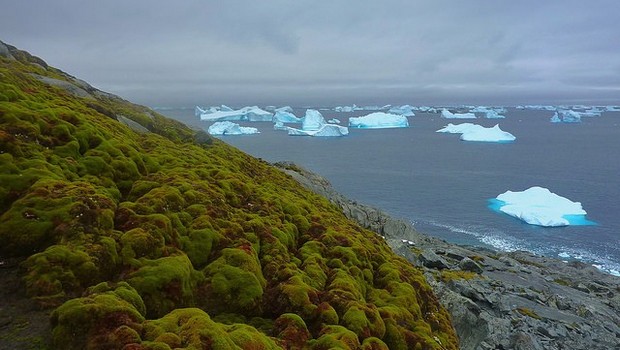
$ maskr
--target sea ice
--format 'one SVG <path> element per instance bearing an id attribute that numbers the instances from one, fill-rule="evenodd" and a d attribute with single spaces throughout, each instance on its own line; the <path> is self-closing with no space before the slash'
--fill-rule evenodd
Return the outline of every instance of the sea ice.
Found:
<path id="1" fill-rule="evenodd" d="M 576 123 L 581 122 L 581 114 L 577 112 L 570 110 L 559 110 L 554 113 L 554 114 L 550 121 L 554 123 Z"/>
<path id="2" fill-rule="evenodd" d="M 207 110 L 200 110 L 205 112 L 200 114 L 199 116 L 202 121 L 272 121 L 273 116 L 272 113 L 265 111 L 256 106 L 246 107 L 237 110 L 226 110 L 211 108 Z M 200 107 L 196 107 L 196 111 L 198 112 Z M 227 106 L 222 106 L 228 108 Z"/>
<path id="3" fill-rule="evenodd" d="M 415 114 L 413 111 L 413 107 L 409 105 L 404 105 L 402 106 L 396 107 L 396 106 L 389 109 L 388 113 L 409 117 L 415 116 Z"/>
<path id="4" fill-rule="evenodd" d="M 392 114 L 381 112 L 375 112 L 365 116 L 357 117 L 353 117 L 349 118 L 349 127 L 362 128 L 369 128 L 373 129 L 382 128 L 401 128 L 409 126 L 407 118 L 405 116 Z"/>
<path id="5" fill-rule="evenodd" d="M 211 125 L 208 129 L 208 133 L 212 135 L 235 135 L 254 134 L 259 133 L 258 129 L 253 127 L 242 127 L 235 123 L 228 121 L 220 121 L 222 122 L 217 122 Z"/>
<path id="6" fill-rule="evenodd" d="M 545 188 L 535 186 L 521 192 L 508 191 L 497 196 L 492 207 L 497 210 L 519 219 L 529 224 L 548 227 L 575 225 L 594 224 L 585 219 L 586 212 L 579 202 L 573 202 L 568 199 L 553 193 Z"/>
<path id="7" fill-rule="evenodd" d="M 334 124 L 330 124 L 324 123 L 319 129 L 315 130 L 308 130 L 298 129 L 287 127 L 288 135 L 295 136 L 303 136 L 326 137 L 332 137 L 343 136 L 348 135 L 348 128 L 346 127 Z"/>
<path id="8" fill-rule="evenodd" d="M 475 119 L 476 117 L 474 113 L 452 113 L 446 109 L 444 108 L 441 113 L 441 117 L 448 119 Z"/>
<path id="9" fill-rule="evenodd" d="M 302 118 L 302 130 L 307 131 L 315 131 L 320 129 L 323 125 L 327 124 L 324 118 L 320 112 L 316 110 L 312 109 L 307 109 L 304 118 Z"/>
<path id="10" fill-rule="evenodd" d="M 495 125 L 494 127 L 486 128 L 480 125 L 469 123 L 464 123 L 455 125 L 451 123 L 436 132 L 449 133 L 454 133 L 461 134 L 460 139 L 464 141 L 489 142 L 508 142 L 513 141 L 517 138 L 510 133 L 504 131 L 500 129 L 499 125 Z"/>

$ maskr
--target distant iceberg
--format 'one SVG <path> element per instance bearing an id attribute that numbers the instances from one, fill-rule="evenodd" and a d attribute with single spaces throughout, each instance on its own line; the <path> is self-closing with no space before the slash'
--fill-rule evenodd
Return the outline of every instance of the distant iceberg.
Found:
<path id="1" fill-rule="evenodd" d="M 340 125 L 327 123 L 322 115 L 319 111 L 312 109 L 307 109 L 304 118 L 302 118 L 302 128 L 298 129 L 284 126 L 281 124 L 278 128 L 283 127 L 287 130 L 289 135 L 296 136 L 332 137 L 348 135 L 348 128 Z"/>
<path id="2" fill-rule="evenodd" d="M 351 106 L 338 106 L 334 108 L 334 111 L 337 112 L 348 112 L 346 113 L 352 112 L 358 110 L 358 107 L 354 104 Z"/>
<path id="3" fill-rule="evenodd" d="M 365 116 L 357 117 L 353 117 L 349 118 L 349 127 L 360 128 L 376 129 L 381 128 L 401 128 L 409 126 L 408 122 L 407 117 L 400 115 L 391 114 L 382 112 L 375 112 Z"/>
<path id="4" fill-rule="evenodd" d="M 577 123 L 581 122 L 581 114 L 577 112 L 570 110 L 559 110 L 555 112 L 550 121 L 553 123 Z"/>
<path id="5" fill-rule="evenodd" d="M 620 107 L 616 106 L 606 106 L 605 109 L 606 111 L 611 112 L 620 112 Z"/>
<path id="6" fill-rule="evenodd" d="M 291 112 L 284 110 L 282 110 L 276 109 L 273 118 L 274 123 L 275 122 L 290 123 L 298 123 L 302 121 L 302 119 L 297 117 Z"/>
<path id="7" fill-rule="evenodd" d="M 516 109 L 521 109 L 538 110 L 542 110 L 553 111 L 557 109 L 555 106 L 547 105 L 527 105 L 523 106 L 516 106 Z"/>
<path id="8" fill-rule="evenodd" d="M 322 125 L 319 129 L 315 130 L 306 130 L 298 129 L 287 127 L 288 135 L 295 136 L 303 136 L 326 137 L 333 137 L 346 136 L 349 132 L 347 127 L 342 126 L 334 124 L 326 124 L 328 123 Z"/>
<path id="9" fill-rule="evenodd" d="M 336 118 L 331 118 L 333 119 L 328 120 L 328 123 L 335 124 L 340 124 L 341 122 L 340 120 Z"/>
<path id="10" fill-rule="evenodd" d="M 312 131 L 319 130 L 323 125 L 327 124 L 324 118 L 321 113 L 317 110 L 311 109 L 307 109 L 305 115 L 302 119 L 302 130 L 307 131 Z"/>
<path id="11" fill-rule="evenodd" d="M 474 113 L 452 113 L 446 109 L 444 108 L 441 113 L 441 117 L 443 118 L 450 119 L 475 119 L 476 117 Z"/>
<path id="12" fill-rule="evenodd" d="M 217 122 L 211 125 L 208 129 L 208 133 L 212 135 L 240 135 L 255 134 L 259 133 L 258 129 L 253 127 L 242 127 L 238 124 L 228 121 L 224 121 L 220 122 Z"/>
<path id="13" fill-rule="evenodd" d="M 388 113 L 399 115 L 406 117 L 411 117 L 416 115 L 413 111 L 413 107 L 409 105 L 398 106 L 393 107 L 388 110 Z"/>
<path id="14" fill-rule="evenodd" d="M 242 108 L 238 110 L 233 110 L 226 106 L 223 105 L 219 108 L 212 107 L 206 110 L 196 106 L 196 112 L 202 121 L 272 121 L 273 114 L 264 110 L 263 110 L 256 106 Z"/>
<path id="15" fill-rule="evenodd" d="M 435 132 L 461 134 L 460 139 L 464 141 L 485 142 L 495 142 L 499 143 L 510 142 L 516 140 L 516 137 L 510 133 L 500 129 L 499 125 L 495 125 L 494 127 L 486 128 L 480 125 L 469 123 L 464 123 L 455 125 L 450 123 L 445 127 Z"/>
<path id="16" fill-rule="evenodd" d="M 529 224 L 533 225 L 549 227 L 555 227 L 573 225 L 594 225 L 595 223 L 586 219 L 586 212 L 579 202 L 573 202 L 568 199 L 553 193 L 545 188 L 535 186 L 521 192 L 508 191 L 497 196 L 491 203 L 490 207 L 494 210 L 499 211 L 519 219 Z"/>

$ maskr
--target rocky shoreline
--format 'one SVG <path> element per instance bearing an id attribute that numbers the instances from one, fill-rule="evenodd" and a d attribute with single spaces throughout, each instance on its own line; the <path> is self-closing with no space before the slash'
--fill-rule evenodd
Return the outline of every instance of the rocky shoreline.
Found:
<path id="1" fill-rule="evenodd" d="M 419 233 L 409 222 L 393 218 L 380 210 L 353 201 L 336 192 L 325 178 L 287 162 L 275 164 L 311 191 L 324 196 L 340 208 L 347 217 L 383 236 L 395 252 L 423 270 L 426 277 L 440 301 L 452 315 L 453 323 L 461 343 L 461 349 L 620 349 L 620 278 L 603 273 L 594 267 L 580 262 L 566 262 L 521 251 L 506 253 L 475 247 L 463 247 Z"/>

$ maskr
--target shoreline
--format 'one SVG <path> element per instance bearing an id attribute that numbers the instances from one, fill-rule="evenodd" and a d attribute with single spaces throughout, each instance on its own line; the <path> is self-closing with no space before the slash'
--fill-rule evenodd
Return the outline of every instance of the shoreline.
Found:
<path id="1" fill-rule="evenodd" d="M 382 236 L 394 251 L 422 270 L 439 300 L 448 310 L 452 316 L 454 325 L 461 342 L 461 349 L 492 349 L 501 348 L 524 349 L 558 349 L 573 348 L 606 349 L 620 348 L 620 277 L 608 274 L 588 264 L 577 261 L 567 262 L 522 251 L 503 252 L 481 247 L 456 245 L 417 231 L 411 223 L 395 218 L 380 210 L 348 199 L 333 189 L 327 179 L 291 163 L 281 162 L 274 164 L 310 190 L 325 197 L 341 209 L 347 217 Z"/>

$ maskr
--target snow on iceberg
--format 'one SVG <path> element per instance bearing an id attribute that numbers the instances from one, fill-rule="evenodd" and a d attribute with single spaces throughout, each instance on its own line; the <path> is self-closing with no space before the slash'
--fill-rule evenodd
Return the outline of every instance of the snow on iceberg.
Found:
<path id="1" fill-rule="evenodd" d="M 469 123 L 464 123 L 455 125 L 450 123 L 445 127 L 435 132 L 462 134 L 461 135 L 460 139 L 464 141 L 487 142 L 499 142 L 497 143 L 510 142 L 516 140 L 516 137 L 510 133 L 501 130 L 497 123 L 494 127 L 486 128 L 480 125 Z"/>
<path id="2" fill-rule="evenodd" d="M 441 117 L 443 118 L 450 119 L 475 119 L 476 117 L 474 113 L 452 113 L 446 109 L 444 108 L 441 113 Z"/>
<path id="3" fill-rule="evenodd" d="M 322 125 L 319 129 L 315 130 L 308 130 L 298 129 L 287 127 L 288 135 L 295 136 L 303 136 L 326 137 L 332 137 L 343 136 L 348 135 L 348 128 L 339 125 L 326 123 Z"/>
<path id="4" fill-rule="evenodd" d="M 208 133 L 212 135 L 236 135 L 255 134 L 259 133 L 258 129 L 253 127 L 242 127 L 238 124 L 228 121 L 224 121 L 220 122 L 217 122 L 211 125 L 208 129 Z"/>
<path id="5" fill-rule="evenodd" d="M 199 116 L 202 121 L 272 121 L 273 116 L 272 113 L 265 111 L 256 106 L 242 108 L 238 110 L 225 110 L 230 108 L 226 106 L 222 106 L 220 109 L 212 108 L 205 110 Z M 195 111 L 199 112 L 199 106 Z"/>
<path id="6" fill-rule="evenodd" d="M 508 191 L 499 195 L 491 201 L 490 207 L 494 210 L 499 211 L 519 219 L 529 224 L 533 225 L 549 227 L 555 227 L 573 225 L 592 225 L 597 224 L 586 219 L 586 213 L 580 202 L 573 202 L 568 199 L 553 193 L 546 188 L 535 186 L 524 191 L 518 192 Z"/>
<path id="7" fill-rule="evenodd" d="M 409 126 L 408 122 L 407 117 L 400 115 L 393 114 L 381 112 L 375 112 L 365 116 L 357 117 L 353 117 L 349 118 L 349 127 L 362 128 L 376 129 L 381 128 L 401 128 Z"/>
<path id="8" fill-rule="evenodd" d="M 392 107 L 392 108 L 388 110 L 388 113 L 409 117 L 415 116 L 415 114 L 413 111 L 413 107 L 409 105 L 405 105 L 397 107 Z"/>
<path id="9" fill-rule="evenodd" d="M 570 110 L 560 110 L 555 112 L 550 121 L 553 123 L 576 123 L 581 122 L 581 114 L 577 112 Z"/>

